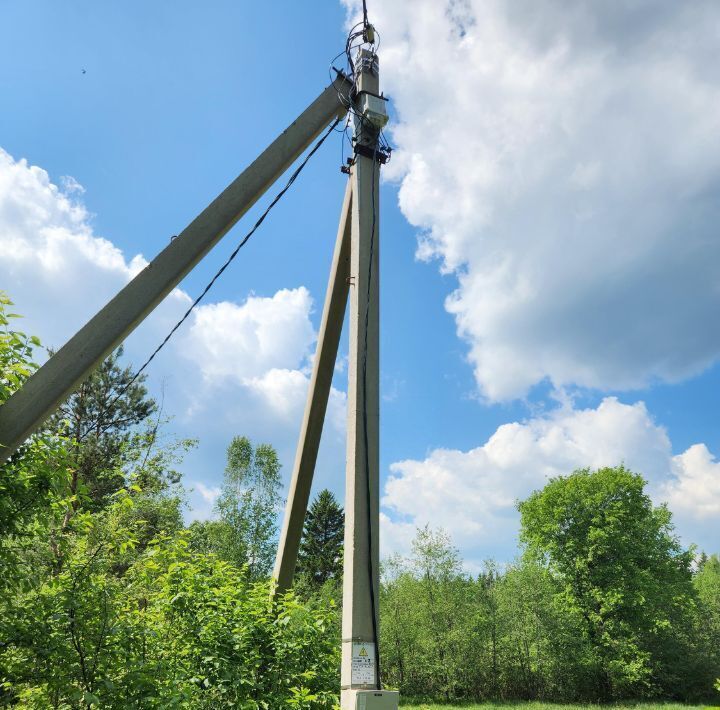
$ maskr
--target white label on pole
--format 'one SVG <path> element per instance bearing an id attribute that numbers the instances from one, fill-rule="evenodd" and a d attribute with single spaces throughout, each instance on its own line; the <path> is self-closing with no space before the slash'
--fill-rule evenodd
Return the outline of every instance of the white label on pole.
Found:
<path id="1" fill-rule="evenodd" d="M 352 641 L 352 648 L 351 679 L 351 685 L 376 685 L 375 670 L 375 644 L 371 642 L 358 642 Z"/>

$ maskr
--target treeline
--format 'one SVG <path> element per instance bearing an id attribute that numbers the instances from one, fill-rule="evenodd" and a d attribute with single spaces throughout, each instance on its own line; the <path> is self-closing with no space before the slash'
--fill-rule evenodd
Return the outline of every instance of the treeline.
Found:
<path id="1" fill-rule="evenodd" d="M 668 507 L 652 505 L 642 477 L 621 467 L 579 471 L 551 480 L 519 505 L 521 553 L 515 563 L 502 565 L 488 560 L 479 573 L 469 575 L 449 537 L 442 530 L 418 529 L 409 557 L 394 556 L 383 562 L 381 589 L 381 663 L 385 685 L 401 689 L 402 696 L 450 701 L 535 700 L 562 702 L 611 702 L 623 700 L 655 699 L 691 702 L 717 700 L 720 683 L 720 557 L 683 548 L 676 536 Z"/>
<path id="2" fill-rule="evenodd" d="M 272 597 L 269 579 L 277 540 L 278 512 L 282 507 L 280 465 L 274 448 L 237 436 L 229 444 L 222 488 L 211 520 L 184 525 L 185 494 L 177 467 L 183 455 L 196 442 L 169 438 L 162 409 L 115 352 L 83 383 L 42 430 L 0 469 L 0 706 L 30 708 L 334 708 L 339 690 L 340 605 L 342 578 L 343 510 L 329 491 L 319 493 L 306 518 L 294 593 Z M 720 560 L 683 549 L 673 533 L 669 511 L 650 502 L 641 477 L 622 468 L 578 472 L 551 482 L 520 505 L 523 554 L 512 566 L 487 563 L 480 574 L 468 575 L 450 540 L 441 531 L 419 530 L 409 558 L 394 557 L 382 564 L 380 658 L 386 687 L 398 687 L 404 695 L 434 699 L 525 699 L 601 701 L 644 697 L 689 700 L 710 698 L 720 671 Z M 33 372 L 32 351 L 40 343 L 13 328 L 9 300 L 0 294 L 0 404 Z"/>

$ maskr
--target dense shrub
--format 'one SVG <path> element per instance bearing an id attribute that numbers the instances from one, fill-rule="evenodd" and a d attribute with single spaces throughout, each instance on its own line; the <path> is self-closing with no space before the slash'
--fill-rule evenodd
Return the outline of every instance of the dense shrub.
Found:
<path id="1" fill-rule="evenodd" d="M 30 708 L 69 707 L 142 708 L 331 708 L 336 703 L 338 654 L 328 612 L 307 607 L 290 594 L 272 599 L 268 583 L 250 582 L 246 573 L 211 555 L 190 552 L 184 534 L 154 540 L 130 565 L 121 577 L 115 573 L 119 561 L 133 558 L 134 537 L 131 531 L 114 528 L 110 515 L 103 529 L 93 529 L 72 544 L 61 571 L 28 593 L 18 595 L 2 615 L 0 634 L 8 641 L 0 654 L 0 666 L 5 671 L 5 699 Z M 126 506 L 127 497 L 115 505 Z"/>

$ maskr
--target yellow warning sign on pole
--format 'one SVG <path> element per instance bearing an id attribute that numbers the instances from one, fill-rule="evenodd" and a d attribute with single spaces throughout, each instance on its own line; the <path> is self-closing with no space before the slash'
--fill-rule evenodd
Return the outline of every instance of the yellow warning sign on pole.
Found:
<path id="1" fill-rule="evenodd" d="M 375 670 L 375 655 L 376 653 L 375 644 L 371 642 L 359 642 L 353 641 L 352 646 L 351 681 L 353 686 L 362 685 L 375 687 L 376 683 Z"/>

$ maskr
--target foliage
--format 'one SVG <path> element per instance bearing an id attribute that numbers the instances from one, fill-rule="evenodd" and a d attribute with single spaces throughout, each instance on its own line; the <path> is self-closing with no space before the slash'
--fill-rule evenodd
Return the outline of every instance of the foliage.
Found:
<path id="1" fill-rule="evenodd" d="M 161 432 L 165 421 L 140 380 L 131 384 L 132 368 L 121 366 L 117 352 L 80 387 L 45 431 L 35 434 L 0 471 L 0 705 L 30 708 L 332 708 L 337 701 L 341 628 L 336 606 L 341 576 L 342 510 L 329 492 L 321 492 L 309 512 L 300 558 L 299 595 L 271 596 L 267 577 L 274 554 L 281 485 L 275 449 L 238 436 L 230 443 L 225 479 L 214 520 L 183 526 L 183 493 L 176 465 L 193 442 L 168 440 Z M 440 531 L 419 529 L 409 558 L 393 557 L 383 564 L 381 588 L 381 660 L 385 684 L 409 694 L 452 701 L 462 699 L 594 701 L 641 695 L 690 700 L 710 697 L 720 671 L 720 559 L 683 550 L 674 535 L 669 510 L 651 504 L 640 477 L 620 467 L 556 478 L 520 505 L 525 553 L 518 563 L 500 566 L 490 561 L 470 575 L 448 537 Z M 0 296 L 0 403 L 33 372 L 32 350 L 38 342 L 11 328 L 10 301 Z"/>
<path id="2" fill-rule="evenodd" d="M 416 703 L 412 701 L 408 704 L 403 698 L 402 704 L 403 710 L 548 710 L 597 710 L 598 705 L 588 704 L 561 704 L 546 702 L 530 702 L 514 703 L 510 702 L 454 703 L 444 703 L 440 704 L 421 702 Z M 696 706 L 677 703 L 643 703 L 632 702 L 625 704 L 616 704 L 612 705 L 613 710 L 688 710 L 694 707 L 699 709 L 705 707 L 700 705 Z"/>
<path id="3" fill-rule="evenodd" d="M 0 564 L 10 570 L 10 560 L 19 544 L 18 538 L 25 538 L 32 533 L 37 515 L 56 503 L 66 492 L 66 486 L 69 479 L 69 464 L 63 440 L 45 433 L 35 436 L 11 456 L 9 460 L 0 466 Z M 40 346 L 39 340 L 11 327 L 12 321 L 20 316 L 9 311 L 12 304 L 9 298 L 0 290 L 0 405 L 13 394 L 37 368 L 33 358 L 33 349 Z M 0 591 L 3 585 L 0 581 Z"/>
<path id="4" fill-rule="evenodd" d="M 502 575 L 496 575 L 487 590 L 496 599 L 497 672 L 497 682 L 505 697 L 540 698 L 564 698 L 588 695 L 585 685 L 586 675 L 582 660 L 587 654 L 588 644 L 583 641 L 576 616 L 568 612 L 558 597 L 558 583 L 545 568 L 529 560 L 509 568 Z"/>
<path id="5" fill-rule="evenodd" d="M 249 708 L 334 707 L 337 648 L 326 632 L 331 621 L 327 611 L 307 609 L 290 594 L 273 601 L 267 583 L 250 583 L 246 574 L 216 557 L 190 551 L 185 534 L 161 535 L 137 555 L 138 524 L 128 525 L 127 511 L 133 508 L 133 497 L 126 491 L 101 515 L 95 515 L 85 533 L 74 537 L 62 571 L 26 593 L 18 596 L 2 616 L 2 637 L 9 640 L 0 654 L 0 667 L 5 668 L 5 691 L 27 707 L 188 708 L 245 707 Z"/>
<path id="6" fill-rule="evenodd" d="M 324 489 L 315 498 L 306 515 L 298 559 L 297 573 L 313 589 L 318 589 L 331 580 L 339 581 L 342 577 L 343 537 L 344 539 L 344 513 L 334 496 L 329 490 Z"/>
<path id="7" fill-rule="evenodd" d="M 701 563 L 693 580 L 699 598 L 697 619 L 694 630 L 694 641 L 696 646 L 703 650 L 702 657 L 704 661 L 701 667 L 696 670 L 697 674 L 707 678 L 716 677 L 720 669 L 720 558 L 716 553 L 709 557 L 705 556 Z M 715 687 L 720 692 L 720 679 L 718 679 Z"/>
<path id="8" fill-rule="evenodd" d="M 11 320 L 21 317 L 8 309 L 14 304 L 4 292 L 0 291 L 0 403 L 5 402 L 38 367 L 32 360 L 33 347 L 40 347 L 40 342 L 36 336 L 28 336 L 24 333 L 11 328 Z"/>
<path id="9" fill-rule="evenodd" d="M 215 506 L 220 519 L 192 525 L 191 541 L 195 549 L 213 552 L 223 559 L 239 567 L 246 566 L 252 579 L 260 579 L 270 573 L 276 551 L 277 513 L 281 502 L 280 495 L 281 484 L 279 459 L 273 447 L 262 443 L 255 448 L 247 437 L 234 437 L 227 450 L 227 463 L 222 491 Z"/>
<path id="10" fill-rule="evenodd" d="M 149 397 L 141 376 L 134 380 L 133 368 L 120 366 L 122 347 L 103 361 L 59 408 L 48 422 L 48 428 L 66 436 L 72 444 L 72 493 L 83 490 L 86 498 L 85 505 L 99 509 L 118 490 L 124 486 L 126 469 L 137 462 L 138 452 L 144 452 L 152 447 L 152 437 L 157 425 L 143 432 L 137 428 L 158 410 L 155 401 Z"/>
<path id="11" fill-rule="evenodd" d="M 704 606 L 703 610 L 707 624 L 720 634 L 720 558 L 716 553 L 703 559 L 694 578 L 694 585 L 697 590 L 700 599 Z"/>
<path id="12" fill-rule="evenodd" d="M 401 691 L 429 697 L 455 698 L 471 696 L 481 683 L 480 678 L 486 666 L 481 663 L 480 638 L 473 627 L 476 610 L 476 583 L 462 571 L 459 556 L 444 533 L 426 528 L 419 531 L 413 545 L 413 554 L 409 559 L 393 558 L 384 565 L 381 589 L 381 648 L 385 679 L 388 684 L 400 686 Z"/>
<path id="13" fill-rule="evenodd" d="M 517 563 L 500 568 L 490 561 L 475 578 L 465 572 L 447 535 L 427 529 L 418 531 L 410 559 L 396 557 L 384 562 L 381 590 L 381 654 L 385 683 L 400 688 L 402 695 L 440 699 L 513 699 L 596 702 L 608 698 L 654 696 L 685 700 L 709 699 L 720 668 L 719 635 L 720 566 L 715 557 L 706 559 L 693 578 L 691 551 L 683 550 L 673 535 L 670 514 L 664 507 L 654 507 L 646 495 L 642 478 L 621 468 L 584 471 L 551 482 L 520 505 L 526 553 Z"/>
<path id="14" fill-rule="evenodd" d="M 670 689 L 662 687 L 685 655 L 684 640 L 677 630 L 688 625 L 695 598 L 691 573 L 692 552 L 683 550 L 673 532 L 670 513 L 665 506 L 654 507 L 644 490 L 645 480 L 621 466 L 596 471 L 580 470 L 567 477 L 552 479 L 544 488 L 519 505 L 521 516 L 521 537 L 531 558 L 547 563 L 562 585 L 563 598 L 570 612 L 579 615 L 584 633 L 593 648 L 592 666 L 599 679 L 599 699 L 652 695 Z"/>

